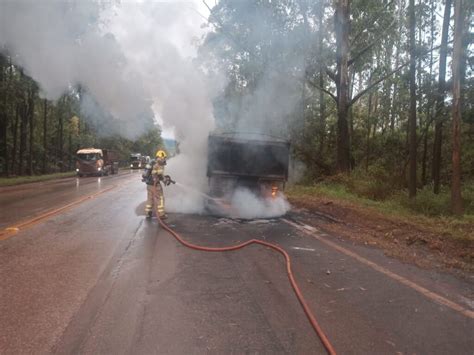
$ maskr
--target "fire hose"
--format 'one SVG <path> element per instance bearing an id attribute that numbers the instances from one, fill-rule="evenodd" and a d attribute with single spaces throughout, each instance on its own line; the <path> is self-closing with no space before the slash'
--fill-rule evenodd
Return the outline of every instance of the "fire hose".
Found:
<path id="1" fill-rule="evenodd" d="M 283 248 L 277 245 L 256 239 L 252 239 L 237 245 L 225 247 L 206 247 L 193 244 L 186 241 L 175 231 L 171 228 L 162 220 L 157 213 L 157 218 L 160 225 L 164 229 L 179 241 L 183 245 L 194 250 L 210 252 L 226 252 L 241 249 L 252 244 L 258 244 L 269 248 L 283 255 L 285 259 L 288 278 L 297 298 L 305 313 L 313 329 L 325 348 L 328 354 L 332 355 L 336 354 L 335 350 L 320 326 L 303 296 L 303 295 L 296 281 L 292 272 L 290 256 Z M 156 197 L 156 186 L 154 186 L 153 193 Z"/>

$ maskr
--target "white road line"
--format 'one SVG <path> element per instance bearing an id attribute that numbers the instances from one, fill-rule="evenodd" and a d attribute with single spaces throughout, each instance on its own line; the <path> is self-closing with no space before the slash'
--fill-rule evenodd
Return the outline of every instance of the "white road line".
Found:
<path id="1" fill-rule="evenodd" d="M 295 247 L 290 247 L 295 250 L 311 251 L 315 251 L 316 250 L 311 248 Z"/>
<path id="2" fill-rule="evenodd" d="M 307 225 L 301 225 L 286 219 L 281 219 L 286 223 L 305 233 L 338 251 L 355 259 L 360 262 L 385 275 L 418 292 L 424 296 L 437 303 L 450 308 L 469 318 L 474 319 L 474 311 L 469 310 L 458 304 L 419 285 L 414 282 L 409 280 L 404 277 L 394 273 L 383 267 L 327 239 L 321 236 L 316 234 L 317 228 L 310 226 L 312 228 L 307 228 Z"/>

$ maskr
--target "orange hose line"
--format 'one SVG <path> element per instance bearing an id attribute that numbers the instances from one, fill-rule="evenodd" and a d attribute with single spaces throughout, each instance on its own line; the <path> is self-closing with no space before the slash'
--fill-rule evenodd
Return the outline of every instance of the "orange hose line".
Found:
<path id="1" fill-rule="evenodd" d="M 237 245 L 226 247 L 205 247 L 192 244 L 186 241 L 176 232 L 165 223 L 157 216 L 159 224 L 182 244 L 191 249 L 210 252 L 219 252 L 234 251 L 245 247 L 252 244 L 259 244 L 270 248 L 278 252 L 283 255 L 286 261 L 286 267 L 289 280 L 298 300 L 304 311 L 311 325 L 324 346 L 328 354 L 332 355 L 336 354 L 335 350 L 320 326 L 303 296 L 303 295 L 296 281 L 292 272 L 290 256 L 284 249 L 277 245 L 266 242 L 261 240 L 253 239 Z"/>

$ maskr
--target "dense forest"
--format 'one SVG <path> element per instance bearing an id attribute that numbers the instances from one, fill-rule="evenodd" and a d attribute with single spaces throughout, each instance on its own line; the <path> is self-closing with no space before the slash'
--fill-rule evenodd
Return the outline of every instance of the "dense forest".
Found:
<path id="1" fill-rule="evenodd" d="M 248 122 L 261 121 L 260 131 L 271 134 L 285 135 L 291 140 L 295 156 L 305 164 L 307 180 L 342 179 L 370 198 L 382 199 L 396 191 L 406 190 L 412 199 L 421 188 L 437 194 L 444 189 L 451 189 L 453 213 L 462 212 L 461 185 L 471 186 L 474 175 L 473 45 L 473 2 L 445 0 L 281 0 L 277 1 L 263 0 L 248 1 L 222 0 L 212 7 L 209 21 L 211 30 L 200 51 L 205 60 L 224 71 L 229 79 L 223 94 L 214 101 L 217 123 L 224 129 L 242 129 L 242 112 L 248 111 Z"/>
<path id="2" fill-rule="evenodd" d="M 5 54 L 0 55 L 0 174 L 4 176 L 14 176 L 44 174 L 69 171 L 74 168 L 75 160 L 75 152 L 81 147 L 100 147 L 118 150 L 122 161 L 127 160 L 131 152 L 138 152 L 151 156 L 162 143 L 159 128 L 150 121 L 146 133 L 135 139 L 127 139 L 117 133 L 114 127 L 100 122 L 93 114 L 84 112 L 80 107 L 84 89 L 78 87 L 72 88 L 55 101 L 50 101 L 41 97 L 41 92 L 36 82 L 26 75 L 20 66 L 12 64 L 11 57 Z"/>

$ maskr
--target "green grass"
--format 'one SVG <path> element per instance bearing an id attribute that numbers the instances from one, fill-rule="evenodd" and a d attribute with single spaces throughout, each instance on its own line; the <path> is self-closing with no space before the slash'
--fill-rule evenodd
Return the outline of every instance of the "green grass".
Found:
<path id="1" fill-rule="evenodd" d="M 59 173 L 43 175 L 25 176 L 6 178 L 0 178 L 0 187 L 17 185 L 30 183 L 34 182 L 38 182 L 56 179 L 75 176 L 76 172 L 66 172 L 62 173 Z"/>
<path id="2" fill-rule="evenodd" d="M 452 216 L 449 212 L 449 191 L 443 191 L 438 195 L 434 195 L 429 189 L 419 190 L 416 200 L 410 200 L 405 191 L 400 191 L 383 200 L 373 200 L 369 198 L 358 195 L 350 191 L 344 184 L 338 183 L 329 183 L 325 182 L 310 186 L 299 185 L 291 186 L 286 192 L 289 198 L 325 198 L 346 203 L 378 212 L 387 217 L 412 223 L 441 234 L 448 235 L 452 238 L 466 240 L 474 240 L 474 234 L 473 230 L 474 220 L 472 192 L 473 190 L 472 185 L 465 186 L 464 191 L 466 213 L 461 217 Z"/>
<path id="3" fill-rule="evenodd" d="M 288 196 L 296 198 L 313 196 L 318 197 L 328 197 L 334 199 L 350 202 L 361 206 L 370 207 L 382 212 L 400 214 L 405 212 L 405 210 L 400 204 L 389 201 L 377 201 L 362 197 L 347 191 L 346 187 L 340 184 L 328 184 L 323 183 L 311 186 L 306 186 L 296 185 L 289 188 L 286 192 Z"/>

